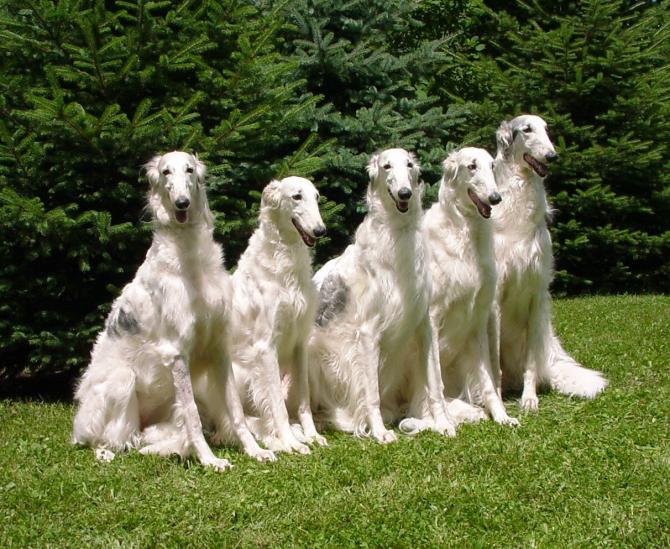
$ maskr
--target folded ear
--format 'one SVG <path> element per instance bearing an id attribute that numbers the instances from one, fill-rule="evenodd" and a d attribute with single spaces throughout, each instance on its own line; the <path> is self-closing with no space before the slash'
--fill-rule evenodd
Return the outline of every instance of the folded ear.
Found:
<path id="1" fill-rule="evenodd" d="M 280 205 L 282 197 L 280 187 L 280 182 L 276 180 L 272 180 L 263 190 L 262 194 L 261 203 L 261 207 L 267 207 L 273 209 L 277 209 Z"/>
<path id="2" fill-rule="evenodd" d="M 503 121 L 496 132 L 496 139 L 497 143 L 498 153 L 502 153 L 505 157 L 508 155 L 514 137 L 513 133 L 512 128 L 509 122 Z"/>
<path id="3" fill-rule="evenodd" d="M 377 178 L 379 170 L 378 162 L 379 158 L 379 154 L 375 153 L 370 159 L 367 166 L 367 169 L 371 182 Z"/>
<path id="4" fill-rule="evenodd" d="M 452 153 L 443 161 L 443 168 L 442 185 L 450 185 L 456 178 L 458 170 L 457 153 Z"/>
<path id="5" fill-rule="evenodd" d="M 195 166 L 195 171 L 197 178 L 199 184 L 203 185 L 204 183 L 207 170 L 206 166 L 203 162 L 199 160 L 197 153 L 193 155 Z"/>
<path id="6" fill-rule="evenodd" d="M 412 182 L 413 186 L 417 184 L 419 179 L 421 168 L 418 161 L 413 153 L 409 153 L 410 160 L 412 164 L 412 168 L 410 170 Z"/>
<path id="7" fill-rule="evenodd" d="M 162 155 L 156 155 L 143 166 L 146 176 L 150 183 L 153 188 L 156 184 L 157 185 L 160 177 L 160 173 L 158 170 L 159 163 Z"/>

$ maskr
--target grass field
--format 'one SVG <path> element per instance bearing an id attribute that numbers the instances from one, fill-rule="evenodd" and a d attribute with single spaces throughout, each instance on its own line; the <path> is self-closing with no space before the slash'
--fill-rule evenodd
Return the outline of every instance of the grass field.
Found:
<path id="1" fill-rule="evenodd" d="M 231 471 L 218 475 L 196 464 L 128 454 L 109 464 L 96 464 L 91 450 L 72 447 L 68 442 L 73 410 L 70 404 L 0 400 L 0 547 L 25 546 L 247 546 L 520 547 L 610 546 L 670 547 L 670 296 L 623 296 L 558 300 L 555 305 L 555 324 L 566 348 L 582 363 L 605 372 L 611 385 L 601 397 L 588 402 L 553 394 L 541 395 L 539 414 L 522 416 L 515 400 L 506 404 L 522 422 L 520 428 L 503 428 L 490 422 L 462 427 L 454 440 L 428 433 L 384 447 L 345 435 L 329 433 L 330 447 L 316 449 L 311 456 L 282 456 L 275 464 L 259 464 L 226 447 L 215 451 L 236 463 Z"/>

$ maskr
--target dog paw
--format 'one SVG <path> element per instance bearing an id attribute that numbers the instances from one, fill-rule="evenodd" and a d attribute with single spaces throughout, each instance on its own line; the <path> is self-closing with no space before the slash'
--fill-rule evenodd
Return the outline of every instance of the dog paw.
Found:
<path id="1" fill-rule="evenodd" d="M 300 454 L 304 455 L 308 455 L 312 453 L 309 447 L 303 444 L 300 444 L 292 448 Z"/>
<path id="2" fill-rule="evenodd" d="M 371 435 L 376 441 L 383 444 L 387 444 L 395 442 L 398 440 L 396 434 L 392 431 L 387 430 Z"/>
<path id="3" fill-rule="evenodd" d="M 95 451 L 95 456 L 97 461 L 104 462 L 111 462 L 115 458 L 115 454 L 111 451 L 103 448 L 97 448 Z"/>
<path id="4" fill-rule="evenodd" d="M 257 461 L 262 462 L 266 461 L 270 462 L 274 462 L 278 459 L 273 451 L 260 448 L 248 453 L 249 456 L 255 458 Z"/>
<path id="5" fill-rule="evenodd" d="M 317 433 L 314 433 L 310 438 L 309 443 L 312 444 L 316 443 L 317 444 L 321 446 L 328 446 L 328 444 L 327 439 L 323 436 Z"/>
<path id="6" fill-rule="evenodd" d="M 206 467 L 211 468 L 218 472 L 222 472 L 230 468 L 232 468 L 232 464 L 226 459 L 218 458 L 210 458 L 202 461 L 202 465 Z"/>
<path id="7" fill-rule="evenodd" d="M 506 414 L 494 417 L 493 420 L 497 423 L 501 425 L 514 426 L 519 426 L 519 420 Z"/>
<path id="8" fill-rule="evenodd" d="M 456 427 L 454 423 L 445 419 L 444 421 L 437 421 L 434 430 L 440 434 L 445 435 L 453 438 L 456 434 Z"/>
<path id="9" fill-rule="evenodd" d="M 539 405 L 539 401 L 537 395 L 524 396 L 522 395 L 521 405 L 523 410 L 526 412 L 534 412 L 538 411 Z"/>

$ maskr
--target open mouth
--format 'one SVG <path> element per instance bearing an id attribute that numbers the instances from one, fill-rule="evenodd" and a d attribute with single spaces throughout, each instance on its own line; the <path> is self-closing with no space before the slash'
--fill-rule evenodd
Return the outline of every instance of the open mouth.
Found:
<path id="1" fill-rule="evenodd" d="M 187 222 L 188 218 L 188 211 L 186 210 L 175 210 L 175 217 L 178 223 L 182 224 Z"/>
<path id="2" fill-rule="evenodd" d="M 531 167 L 535 172 L 535 173 L 541 177 L 545 177 L 548 173 L 547 166 L 538 161 L 528 153 L 524 153 L 523 158 Z"/>
<path id="3" fill-rule="evenodd" d="M 388 190 L 388 192 L 391 197 L 394 201 L 395 204 L 398 211 L 402 213 L 406 213 L 408 211 L 409 207 L 409 201 L 405 200 L 400 200 L 396 199 L 394 195 L 392 194 L 390 190 Z"/>
<path id="4" fill-rule="evenodd" d="M 316 239 L 315 237 L 311 236 L 304 230 L 302 228 L 296 220 L 292 218 L 292 222 L 296 229 L 300 235 L 303 241 L 308 247 L 312 247 L 315 245 Z"/>
<path id="5" fill-rule="evenodd" d="M 467 190 L 468 195 L 476 207 L 481 216 L 487 219 L 490 218 L 492 209 L 490 205 L 487 204 L 480 199 L 475 192 L 470 189 Z"/>

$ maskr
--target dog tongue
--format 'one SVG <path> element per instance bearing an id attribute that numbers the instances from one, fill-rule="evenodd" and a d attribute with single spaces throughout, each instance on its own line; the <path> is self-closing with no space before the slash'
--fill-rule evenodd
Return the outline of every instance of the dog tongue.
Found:
<path id="1" fill-rule="evenodd" d="M 186 210 L 176 210 L 175 214 L 176 220 L 180 223 L 185 223 L 187 220 L 188 215 Z"/>

